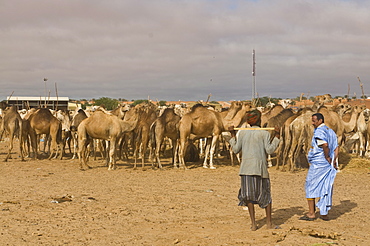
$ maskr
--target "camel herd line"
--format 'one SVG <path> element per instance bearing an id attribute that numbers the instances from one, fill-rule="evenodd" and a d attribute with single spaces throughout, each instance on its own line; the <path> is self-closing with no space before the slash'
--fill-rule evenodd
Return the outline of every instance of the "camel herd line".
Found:
<path id="1" fill-rule="evenodd" d="M 1 104 L 1 119 L 0 138 L 10 142 L 4 161 L 8 161 L 13 151 L 14 139 L 19 139 L 19 156 L 23 162 L 27 158 L 39 159 L 41 151 L 48 154 L 49 159 L 56 158 L 61 159 L 66 156 L 67 146 L 73 159 L 78 158 L 80 169 L 84 170 L 90 168 L 88 164 L 90 158 L 95 157 L 95 151 L 99 150 L 102 155 L 109 170 L 115 170 L 117 160 L 127 161 L 130 156 L 134 156 L 134 169 L 141 158 L 142 169 L 147 162 L 151 162 L 151 166 L 157 168 L 163 168 L 161 159 L 166 148 L 171 149 L 172 167 L 187 169 L 186 162 L 203 158 L 203 168 L 216 169 L 213 158 L 223 150 L 227 153 L 232 166 L 243 157 L 234 155 L 229 147 L 227 140 L 229 136 L 227 130 L 230 126 L 239 127 L 245 127 L 245 118 L 248 111 L 255 109 L 249 102 L 233 101 L 229 108 L 218 111 L 211 107 L 201 104 L 197 104 L 192 107 L 159 107 L 150 102 L 144 102 L 133 107 L 126 104 L 119 105 L 116 109 L 109 111 L 101 106 L 93 112 L 80 109 L 74 111 L 60 110 L 53 110 L 42 108 L 18 111 L 14 106 Z M 275 154 L 276 161 L 274 165 L 279 169 L 292 171 L 298 168 L 306 167 L 309 163 L 301 161 L 300 155 L 306 155 L 310 147 L 313 130 L 311 115 L 317 112 L 324 114 L 325 123 L 336 132 L 342 150 L 355 153 L 362 157 L 367 156 L 369 151 L 370 127 L 368 123 L 370 112 L 365 106 L 352 106 L 342 103 L 332 107 L 324 106 L 322 102 L 318 101 L 312 106 L 295 110 L 278 105 L 262 110 L 261 127 L 280 127 L 282 140 Z M 271 158 L 268 165 L 272 166 Z M 44 142 L 43 146 L 40 141 Z"/>

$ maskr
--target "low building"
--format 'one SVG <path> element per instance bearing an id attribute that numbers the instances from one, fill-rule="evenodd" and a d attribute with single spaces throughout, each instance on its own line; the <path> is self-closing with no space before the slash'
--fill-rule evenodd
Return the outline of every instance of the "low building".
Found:
<path id="1" fill-rule="evenodd" d="M 7 102 L 9 105 L 13 105 L 17 107 L 18 110 L 22 109 L 26 109 L 35 108 L 45 107 L 45 106 L 50 109 L 62 109 L 67 110 L 68 106 L 69 98 L 67 97 L 34 97 L 14 96 L 10 96 L 12 97 L 7 97 Z"/>

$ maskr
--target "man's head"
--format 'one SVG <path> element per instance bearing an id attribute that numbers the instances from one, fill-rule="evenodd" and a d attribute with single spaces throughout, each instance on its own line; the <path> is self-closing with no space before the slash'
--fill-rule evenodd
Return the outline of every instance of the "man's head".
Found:
<path id="1" fill-rule="evenodd" d="M 314 127 L 315 128 L 316 128 L 323 123 L 324 123 L 324 116 L 320 113 L 316 113 L 312 115 L 312 124 Z"/>
<path id="2" fill-rule="evenodd" d="M 255 126 L 253 125 L 260 126 L 261 122 L 261 112 L 259 110 L 255 109 L 256 110 L 249 111 L 246 116 L 247 122 L 250 126 Z"/>

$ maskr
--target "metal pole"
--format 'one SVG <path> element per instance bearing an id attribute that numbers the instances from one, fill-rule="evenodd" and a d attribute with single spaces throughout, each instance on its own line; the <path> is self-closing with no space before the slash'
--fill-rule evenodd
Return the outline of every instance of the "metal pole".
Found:
<path id="1" fill-rule="evenodd" d="M 44 78 L 45 92 L 45 98 L 44 107 L 45 109 L 47 107 L 46 102 L 47 92 L 46 85 L 46 81 L 49 79 L 45 78 Z"/>
<path id="2" fill-rule="evenodd" d="M 253 67 L 252 74 L 253 78 L 252 91 L 252 102 L 256 97 L 256 77 L 255 79 L 256 73 L 256 68 L 255 64 L 256 66 L 255 57 L 255 51 L 253 48 L 252 58 L 253 56 Z"/>

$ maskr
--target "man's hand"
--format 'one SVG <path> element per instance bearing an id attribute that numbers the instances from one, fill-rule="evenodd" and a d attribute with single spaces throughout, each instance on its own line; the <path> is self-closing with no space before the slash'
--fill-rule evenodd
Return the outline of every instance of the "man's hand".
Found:
<path id="1" fill-rule="evenodd" d="M 334 159 L 333 164 L 333 166 L 337 171 L 338 169 L 337 159 Z"/>
<path id="2" fill-rule="evenodd" d="M 280 138 L 280 127 L 279 126 L 275 126 L 274 128 L 275 134 L 275 138 L 276 136 L 279 140 Z"/>
<path id="3" fill-rule="evenodd" d="M 229 125 L 228 130 L 231 134 L 232 137 L 235 137 L 236 135 L 236 131 L 234 130 L 234 126 L 230 126 Z"/>

